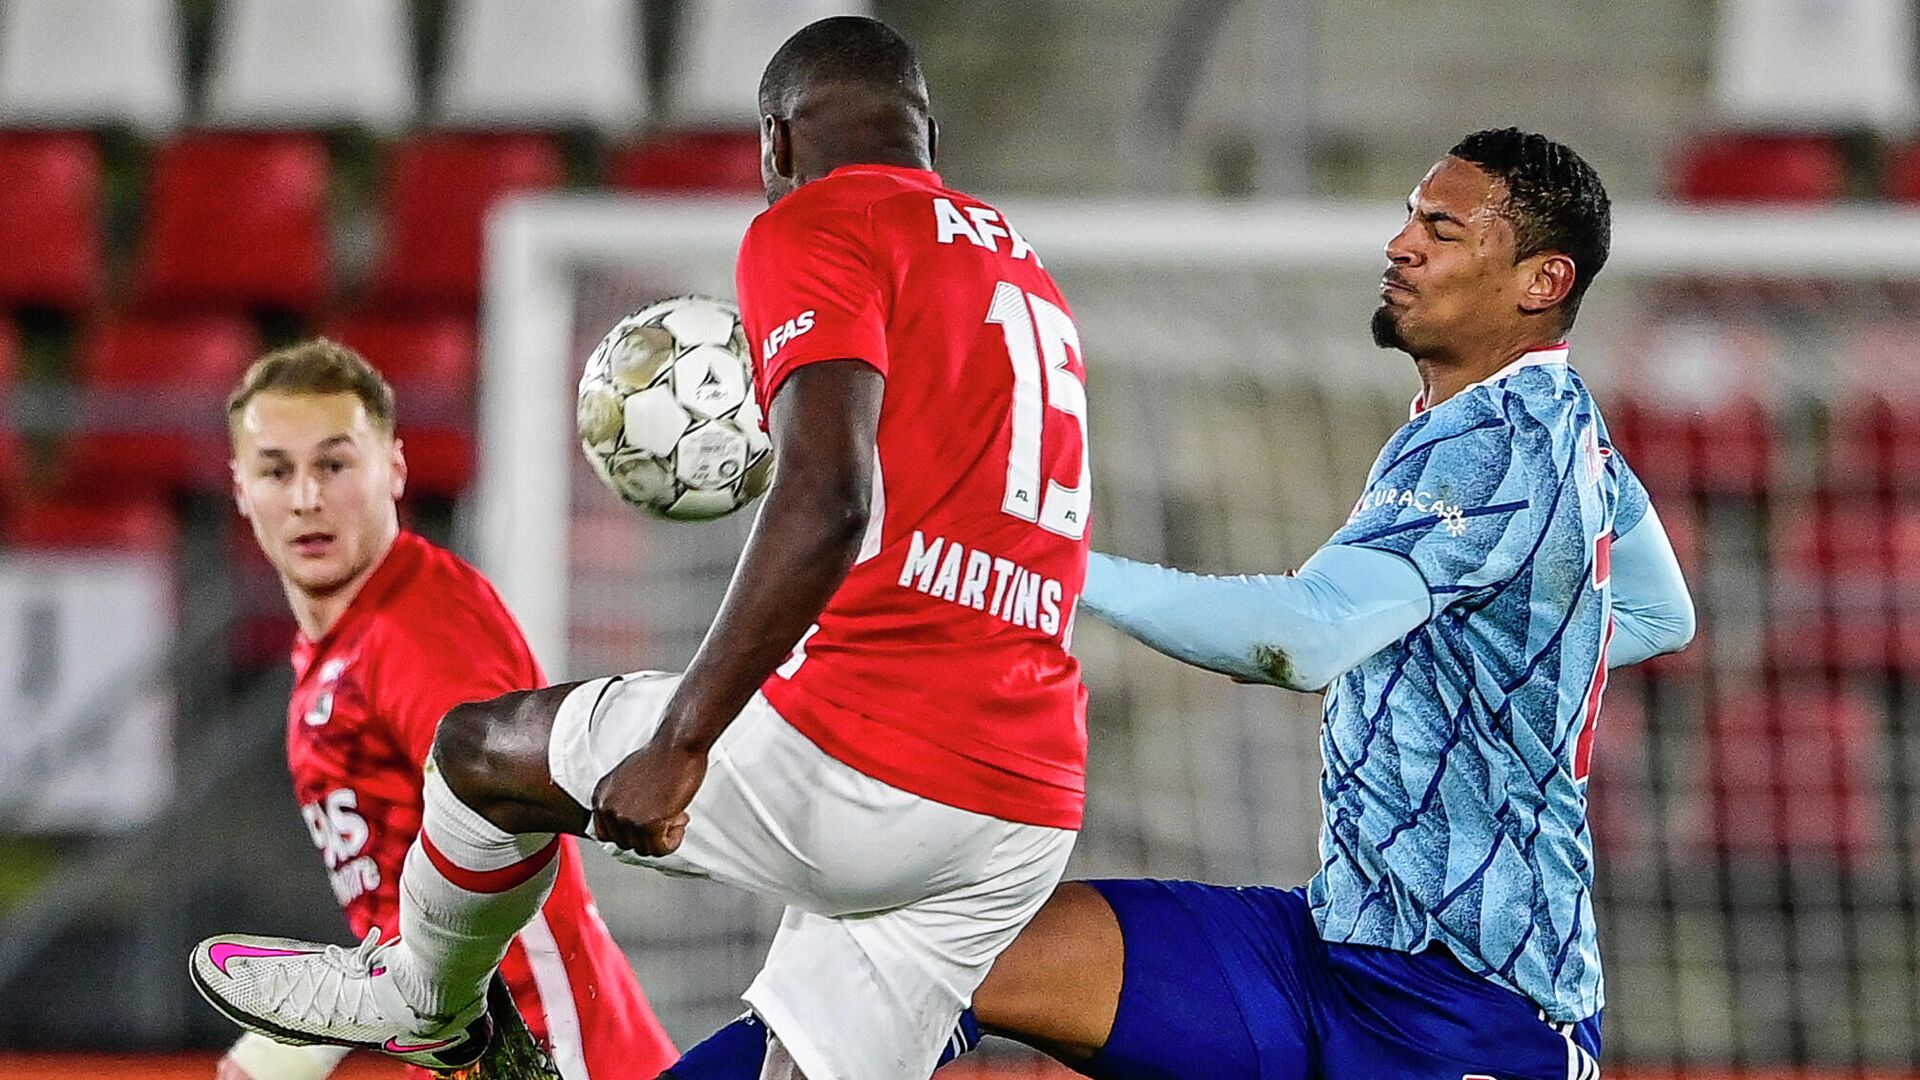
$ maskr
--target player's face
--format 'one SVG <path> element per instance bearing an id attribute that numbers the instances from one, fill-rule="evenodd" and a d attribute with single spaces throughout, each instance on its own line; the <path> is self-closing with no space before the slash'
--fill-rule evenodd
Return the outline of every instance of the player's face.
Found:
<path id="1" fill-rule="evenodd" d="M 398 441 L 379 430 L 355 394 L 289 394 L 266 392 L 253 397 L 235 421 L 233 472 L 237 506 L 250 523 L 264 553 L 289 585 L 312 597 L 326 596 L 350 584 L 367 572 L 398 531 L 396 501 L 404 489 L 405 465 Z"/>
<path id="2" fill-rule="evenodd" d="M 1374 313 L 1372 328 L 1377 345 L 1407 352 L 1416 358 L 1461 348 L 1478 339 L 1499 334 L 1506 321 L 1518 319 L 1524 292 L 1533 268 L 1515 265 L 1515 232 L 1500 208 L 1505 196 L 1504 185 L 1474 165 L 1450 156 L 1434 166 L 1409 197 L 1409 216 L 1403 228 L 1385 247 L 1390 264 L 1381 281 L 1382 306 Z"/>

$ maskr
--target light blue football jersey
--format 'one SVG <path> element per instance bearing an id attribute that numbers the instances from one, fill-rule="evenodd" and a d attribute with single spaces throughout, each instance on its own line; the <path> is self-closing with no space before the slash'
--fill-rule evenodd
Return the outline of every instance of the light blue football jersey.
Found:
<path id="1" fill-rule="evenodd" d="M 1326 696 L 1323 731 L 1321 866 L 1308 890 L 1315 921 L 1325 940 L 1416 952 L 1438 941 L 1474 971 L 1534 999 L 1554 1021 L 1580 1021 L 1602 1008 L 1603 988 L 1591 899 L 1593 874 L 1585 779 L 1610 624 L 1606 558 L 1612 536 L 1629 530 L 1647 512 L 1646 492 L 1610 445 L 1598 409 L 1561 347 L 1538 352 L 1411 420 L 1384 446 L 1349 522 L 1329 542 L 1390 552 L 1406 557 L 1426 579 L 1435 613 L 1424 625 L 1335 680 Z"/>

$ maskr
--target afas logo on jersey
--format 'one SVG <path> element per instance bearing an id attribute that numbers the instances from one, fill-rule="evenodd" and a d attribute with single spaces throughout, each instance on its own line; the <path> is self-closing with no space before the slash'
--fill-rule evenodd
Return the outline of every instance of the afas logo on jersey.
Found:
<path id="1" fill-rule="evenodd" d="M 812 330 L 815 326 L 816 310 L 809 309 L 790 319 L 770 332 L 765 340 L 762 353 L 762 362 L 768 362 L 786 344 Z"/>

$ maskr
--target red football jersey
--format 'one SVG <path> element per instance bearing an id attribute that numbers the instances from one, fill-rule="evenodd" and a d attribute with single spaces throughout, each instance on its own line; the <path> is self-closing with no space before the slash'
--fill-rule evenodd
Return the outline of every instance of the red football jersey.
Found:
<path id="1" fill-rule="evenodd" d="M 853 358 L 884 375 L 873 511 L 859 560 L 818 621 L 763 689 L 781 715 L 834 757 L 886 783 L 937 801 L 1013 821 L 1077 829 L 1084 801 L 1085 691 L 1067 644 L 1086 569 L 1090 491 L 1084 370 L 1078 336 L 1065 301 L 1032 248 L 997 211 L 921 170 L 860 164 L 802 186 L 756 218 L 744 238 L 737 267 L 737 291 L 754 357 L 759 401 L 769 409 L 787 376 L 809 363 Z"/>
<path id="2" fill-rule="evenodd" d="M 297 799 L 355 936 L 377 924 L 388 941 L 398 932 L 398 888 L 404 859 L 421 825 L 423 765 L 440 718 L 455 705 L 546 684 L 520 630 L 489 583 L 473 567 L 416 536 L 403 532 L 331 631 L 316 642 L 300 636 L 293 653 L 296 682 L 288 716 L 288 757 Z M 655 1074 L 678 1056 L 647 1003 L 630 966 L 594 909 L 572 839 L 563 836 L 558 880 L 543 909 L 513 942 L 501 969 L 529 1028 L 551 1051 L 566 1080 Z"/>

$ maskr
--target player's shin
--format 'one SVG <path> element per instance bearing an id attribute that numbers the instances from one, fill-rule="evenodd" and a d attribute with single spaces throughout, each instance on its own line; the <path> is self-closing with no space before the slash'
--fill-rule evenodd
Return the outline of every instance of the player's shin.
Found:
<path id="1" fill-rule="evenodd" d="M 553 834 L 508 834 L 457 798 L 431 760 L 425 769 L 423 827 L 406 858 L 400 884 L 400 943 L 389 958 L 396 984 L 409 1005 L 427 1015 L 444 1017 L 458 1013 L 483 996 L 489 976 L 502 960 L 512 938 L 540 908 L 558 876 L 559 839 Z"/>

